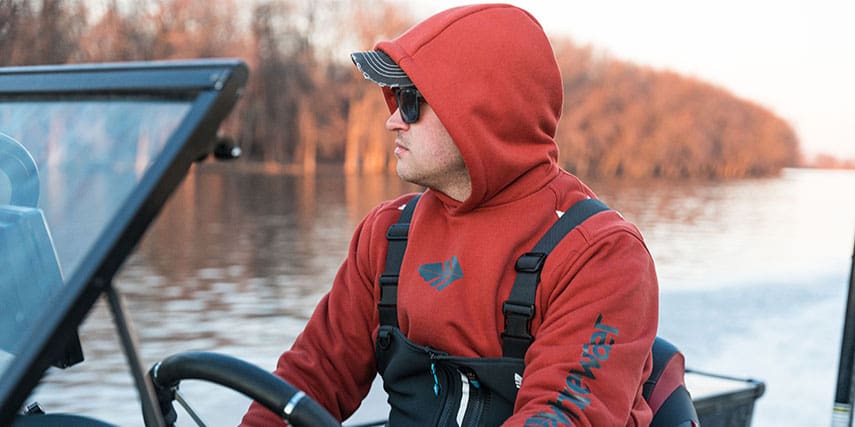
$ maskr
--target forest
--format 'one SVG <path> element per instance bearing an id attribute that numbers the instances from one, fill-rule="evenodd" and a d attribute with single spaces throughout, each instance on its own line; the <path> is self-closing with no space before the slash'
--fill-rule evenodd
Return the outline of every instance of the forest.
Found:
<path id="1" fill-rule="evenodd" d="M 377 88 L 356 72 L 343 46 L 356 50 L 370 49 L 376 40 L 394 37 L 416 21 L 399 0 L 341 0 L 221 0 L 215 3 L 199 0 L 100 0 L 0 0 L 0 66 L 225 57 L 242 58 L 252 70 L 244 96 L 222 129 L 242 147 L 246 163 L 274 172 L 313 173 L 324 164 L 348 173 L 383 173 L 395 170 L 391 146 L 392 136 L 382 126 L 389 113 Z M 800 162 L 799 139 L 790 125 L 771 111 L 751 101 L 738 98 L 723 88 L 666 70 L 659 70 L 620 60 L 592 46 L 582 46 L 567 37 L 550 36 L 564 79 L 565 105 L 557 136 L 562 167 L 582 177 L 665 178 L 735 178 L 773 175 Z"/>

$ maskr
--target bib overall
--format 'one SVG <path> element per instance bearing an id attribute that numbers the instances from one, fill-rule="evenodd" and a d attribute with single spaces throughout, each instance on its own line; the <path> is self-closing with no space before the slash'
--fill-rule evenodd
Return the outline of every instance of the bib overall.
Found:
<path id="1" fill-rule="evenodd" d="M 503 358 L 469 358 L 450 355 L 443 351 L 411 342 L 397 327 L 397 294 L 398 278 L 406 246 L 410 220 L 419 196 L 415 196 L 407 205 L 398 221 L 389 228 L 387 235 L 389 246 L 384 273 L 380 276 L 381 296 L 378 306 L 380 322 L 375 350 L 378 370 L 383 379 L 391 409 L 387 426 L 497 426 L 510 417 L 525 368 L 524 355 L 533 338 L 530 333 L 530 322 L 534 314 L 535 293 L 545 258 L 563 236 L 594 213 L 609 209 L 596 199 L 586 199 L 574 205 L 547 232 L 532 251 L 521 256 L 516 263 L 517 276 L 509 297 L 503 306 L 505 329 L 502 334 Z"/>

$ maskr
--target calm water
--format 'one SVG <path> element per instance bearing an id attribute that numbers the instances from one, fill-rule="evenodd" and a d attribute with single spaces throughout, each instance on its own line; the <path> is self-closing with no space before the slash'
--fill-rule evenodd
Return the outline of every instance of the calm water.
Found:
<path id="1" fill-rule="evenodd" d="M 661 282 L 661 333 L 683 349 L 690 367 L 734 376 L 760 378 L 768 384 L 755 412 L 755 426 L 829 425 L 846 291 L 855 234 L 855 172 L 788 170 L 779 178 L 728 182 L 590 182 L 601 198 L 640 227 L 656 260 Z M 290 345 L 329 286 L 357 222 L 378 201 L 416 188 L 401 184 L 396 177 L 347 178 L 331 175 L 308 178 L 198 169 L 188 177 L 116 279 L 135 324 L 146 365 L 179 351 L 204 350 L 232 354 L 271 370 L 279 353 Z M 137 399 L 107 311 L 99 303 L 80 331 L 87 362 L 66 371 L 52 371 L 33 397 L 49 411 L 68 411 L 92 415 L 125 426 L 142 425 Z M 183 393 L 213 426 L 236 424 L 249 401 L 238 394 L 199 382 L 182 382 Z M 376 393 L 354 419 L 373 420 L 384 398 Z M 194 425 L 183 413 L 178 420 L 184 425 Z"/>

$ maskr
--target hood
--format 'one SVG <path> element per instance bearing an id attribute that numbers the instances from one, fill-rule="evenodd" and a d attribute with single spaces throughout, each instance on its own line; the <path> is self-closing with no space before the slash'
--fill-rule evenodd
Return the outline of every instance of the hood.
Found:
<path id="1" fill-rule="evenodd" d="M 394 39 L 377 43 L 374 49 L 384 51 L 404 70 L 434 110 L 460 150 L 472 180 L 472 195 L 458 206 L 451 207 L 458 212 L 505 203 L 522 197 L 542 187 L 559 173 L 557 162 L 558 150 L 554 138 L 563 102 L 562 81 L 552 48 L 539 23 L 526 11 L 510 5 L 490 4 L 452 8 L 425 20 Z M 388 88 L 383 88 L 384 94 L 391 113 L 397 108 L 395 99 Z"/>

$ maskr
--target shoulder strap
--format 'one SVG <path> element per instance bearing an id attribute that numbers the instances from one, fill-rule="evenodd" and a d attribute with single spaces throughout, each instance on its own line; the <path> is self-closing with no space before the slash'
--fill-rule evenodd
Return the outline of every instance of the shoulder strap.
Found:
<path id="1" fill-rule="evenodd" d="M 391 225 L 387 231 L 388 246 L 384 272 L 379 277 L 379 283 L 381 292 L 378 307 L 380 326 L 387 325 L 398 327 L 397 316 L 397 291 L 399 275 L 407 243 L 410 221 L 421 194 L 420 192 L 406 204 L 397 222 Z"/>
<path id="2" fill-rule="evenodd" d="M 551 227 L 530 252 L 523 254 L 517 261 L 515 267 L 517 275 L 508 299 L 503 305 L 503 311 L 505 318 L 505 329 L 502 334 L 503 348 L 503 353 L 505 357 L 523 358 L 533 339 L 530 333 L 530 324 L 535 312 L 535 299 L 537 286 L 540 281 L 540 275 L 547 256 L 562 239 L 568 233 L 591 216 L 599 212 L 609 209 L 605 204 L 596 199 L 589 198 L 576 203 L 562 215 L 556 223 Z"/>

